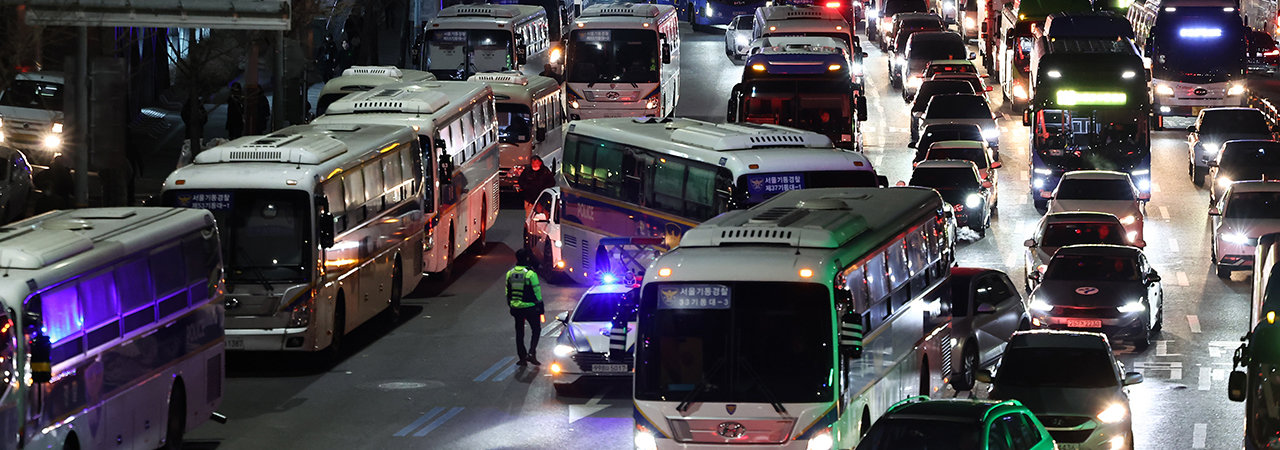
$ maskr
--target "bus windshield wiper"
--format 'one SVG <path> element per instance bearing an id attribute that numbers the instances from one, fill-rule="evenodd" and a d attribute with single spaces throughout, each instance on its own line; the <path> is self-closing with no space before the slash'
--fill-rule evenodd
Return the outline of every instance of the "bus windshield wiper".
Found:
<path id="1" fill-rule="evenodd" d="M 704 376 L 704 381 L 699 383 L 692 391 L 683 398 L 681 402 L 677 405 L 676 410 L 682 413 L 686 412 L 695 398 L 708 389 L 715 386 L 706 382 L 705 380 L 714 378 L 725 365 L 726 357 L 722 357 L 717 362 L 715 366 Z"/>
<path id="2" fill-rule="evenodd" d="M 251 269 L 251 273 L 255 276 L 260 283 L 269 294 L 273 294 L 273 290 L 271 285 L 262 272 L 260 267 L 252 262 L 247 251 L 240 245 L 235 246 L 236 251 L 241 258 L 243 258 L 247 265 L 243 265 L 238 269 Z"/>
<path id="3" fill-rule="evenodd" d="M 746 359 L 741 357 L 737 359 L 739 365 L 758 385 L 760 390 L 764 395 L 766 399 L 778 414 L 787 414 L 786 408 L 776 397 L 772 392 L 759 374 L 755 370 Z"/>

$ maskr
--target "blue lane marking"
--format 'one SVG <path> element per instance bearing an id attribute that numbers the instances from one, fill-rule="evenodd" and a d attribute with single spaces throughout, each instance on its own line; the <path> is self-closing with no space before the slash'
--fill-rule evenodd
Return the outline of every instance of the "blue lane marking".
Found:
<path id="1" fill-rule="evenodd" d="M 515 359 L 515 356 L 508 356 L 493 365 L 474 379 L 475 382 L 482 382 L 506 365 L 512 364 Z"/>
<path id="2" fill-rule="evenodd" d="M 514 373 L 517 367 L 515 364 L 511 364 L 491 381 L 498 382 L 503 381 Z"/>
<path id="3" fill-rule="evenodd" d="M 421 426 L 433 417 L 445 409 L 441 407 L 435 407 L 422 416 L 411 424 L 397 432 L 392 436 L 401 437 L 406 436 L 415 429 Z"/>
<path id="4" fill-rule="evenodd" d="M 414 437 L 423 437 L 459 413 L 465 408 L 462 407 L 454 407 L 429 424 L 421 430 L 413 434 Z"/>

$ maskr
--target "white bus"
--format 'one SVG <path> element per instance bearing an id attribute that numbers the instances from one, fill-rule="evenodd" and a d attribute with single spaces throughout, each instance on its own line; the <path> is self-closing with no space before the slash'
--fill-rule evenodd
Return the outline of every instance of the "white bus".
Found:
<path id="1" fill-rule="evenodd" d="M 224 375 L 224 304 L 219 237 L 212 215 L 206 211 L 172 208 L 94 208 L 53 212 L 8 225 L 0 231 L 0 269 L 8 276 L 0 278 L 0 391 L 0 447 L 10 449 L 182 448 L 183 434 L 211 418 L 222 399 Z"/>
<path id="2" fill-rule="evenodd" d="M 194 163 L 172 172 L 163 185 L 163 200 L 166 205 L 210 210 L 217 219 L 227 267 L 227 349 L 258 351 L 317 351 L 329 348 L 332 355 L 340 354 L 344 335 L 381 313 L 396 319 L 402 294 L 415 288 L 421 278 L 424 215 L 420 199 L 423 188 L 418 142 L 411 129 L 404 126 L 366 125 L 310 125 L 291 126 L 265 136 L 246 136 L 197 154 Z"/>
<path id="3" fill-rule="evenodd" d="M 320 93 L 316 107 L 316 116 L 323 115 L 330 104 L 350 93 L 367 91 L 382 85 L 399 82 L 411 82 L 432 81 L 436 79 L 434 75 L 428 72 L 408 69 L 402 69 L 392 66 L 354 66 L 344 70 L 341 76 L 335 77 L 325 83 Z"/>
<path id="4" fill-rule="evenodd" d="M 533 156 L 539 156 L 549 165 L 562 147 L 563 137 L 560 128 L 566 120 L 561 85 L 551 78 L 534 75 L 524 75 L 517 72 L 475 74 L 468 81 L 487 83 L 494 92 L 498 125 L 500 186 L 502 190 L 515 190 L 520 175 Z"/>
<path id="5" fill-rule="evenodd" d="M 445 7 L 425 28 L 426 47 L 419 65 L 443 80 L 464 80 L 476 73 L 523 69 L 527 58 L 537 55 L 550 47 L 550 34 L 546 12 L 541 6 L 521 5 L 468 4 Z M 532 67 L 535 74 L 543 69 L 541 63 Z"/>
<path id="6" fill-rule="evenodd" d="M 773 448 L 849 449 L 891 404 L 914 395 L 937 395 L 951 371 L 951 327 L 938 306 L 949 272 L 950 243 L 944 234 L 945 206 L 933 189 L 905 188 L 807 189 L 787 192 L 755 207 L 718 216 L 688 231 L 679 246 L 650 264 L 641 291 L 634 376 L 635 442 L 637 448 L 685 448 L 706 445 L 769 445 Z"/>
<path id="7" fill-rule="evenodd" d="M 427 228 L 424 239 L 422 273 L 450 279 L 455 260 L 467 247 L 482 253 L 485 249 L 487 232 L 497 218 L 499 203 L 499 161 L 497 120 L 492 89 L 484 83 L 458 81 L 387 84 L 372 91 L 347 96 L 331 105 L 326 115 L 317 119 L 312 123 L 353 125 L 378 124 L 411 127 L 419 137 L 424 191 L 421 200 Z"/>
<path id="8" fill-rule="evenodd" d="M 661 237 L 665 248 L 675 247 L 684 231 L 726 210 L 749 207 L 787 190 L 826 187 L 873 187 L 886 184 L 863 154 L 836 149 L 829 138 L 821 134 L 770 124 L 717 124 L 688 119 L 642 119 L 614 118 L 571 122 L 566 133 L 561 189 L 563 207 L 561 224 L 564 271 L 573 281 L 589 282 L 602 273 L 614 271 L 607 249 L 600 242 L 605 238 Z"/>
<path id="9" fill-rule="evenodd" d="M 565 76 L 569 116 L 573 120 L 614 117 L 665 117 L 671 114 L 679 99 L 680 77 L 680 38 L 678 18 L 674 6 L 635 3 L 591 5 L 585 8 L 569 33 L 565 55 Z"/>

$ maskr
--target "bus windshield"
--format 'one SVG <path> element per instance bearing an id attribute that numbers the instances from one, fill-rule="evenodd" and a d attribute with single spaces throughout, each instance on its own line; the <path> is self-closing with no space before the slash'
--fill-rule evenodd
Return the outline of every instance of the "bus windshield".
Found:
<path id="1" fill-rule="evenodd" d="M 440 79 L 455 80 L 463 80 L 475 73 L 484 72 L 492 72 L 515 69 L 510 32 L 495 30 L 428 30 L 427 35 L 428 46 L 427 61 L 428 70 Z"/>
<path id="2" fill-rule="evenodd" d="M 311 198 L 306 192 L 295 190 L 228 189 L 224 190 L 173 190 L 164 193 L 164 204 L 171 206 L 209 209 L 215 217 L 221 241 L 227 283 L 256 283 L 305 282 L 309 277 L 309 263 L 313 258 L 310 251 L 311 233 Z"/>
<path id="3" fill-rule="evenodd" d="M 1172 79 L 1196 83 L 1223 82 L 1241 74 L 1243 67 L 1244 40 L 1240 17 L 1235 13 L 1223 12 L 1221 7 L 1179 7 L 1175 13 L 1162 13 L 1154 32 L 1154 67 L 1156 78 Z"/>
<path id="4" fill-rule="evenodd" d="M 635 399 L 642 400 L 716 402 L 797 403 L 830 401 L 835 398 L 831 378 L 836 355 L 833 342 L 831 292 L 821 284 L 786 282 L 729 282 L 712 284 L 656 283 L 645 286 L 640 305 L 641 325 L 636 354 Z"/>
<path id="5" fill-rule="evenodd" d="M 506 103 L 497 103 L 496 107 L 499 130 L 499 142 L 511 144 L 529 142 L 532 135 L 531 115 L 530 108 L 522 104 Z"/>
<path id="6" fill-rule="evenodd" d="M 63 86 L 59 84 L 30 80 L 14 80 L 9 87 L 0 97 L 0 106 L 8 106 L 56 111 L 61 111 L 63 107 Z"/>
<path id="7" fill-rule="evenodd" d="M 567 49 L 567 81 L 578 83 L 659 83 L 660 51 L 658 37 L 655 30 L 623 29 L 612 30 L 574 30 Z"/>

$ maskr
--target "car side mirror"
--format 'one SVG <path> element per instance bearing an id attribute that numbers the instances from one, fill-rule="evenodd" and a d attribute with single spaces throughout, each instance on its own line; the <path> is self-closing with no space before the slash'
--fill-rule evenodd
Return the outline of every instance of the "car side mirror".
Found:
<path id="1" fill-rule="evenodd" d="M 866 52 L 860 52 L 860 56 L 863 58 L 865 58 L 869 57 L 868 53 Z"/>
<path id="2" fill-rule="evenodd" d="M 1022 124 L 1025 126 L 1031 126 L 1031 113 L 1029 109 L 1023 110 L 1022 119 Z"/>
<path id="3" fill-rule="evenodd" d="M 975 374 L 975 378 L 977 381 L 990 384 L 993 379 L 993 375 L 989 369 L 981 369 Z"/>
<path id="4" fill-rule="evenodd" d="M 1158 273 L 1157 273 L 1152 272 L 1147 278 L 1148 282 L 1160 282 L 1162 278 L 1161 277 Z"/>
<path id="5" fill-rule="evenodd" d="M 995 307 L 988 303 L 982 303 L 977 306 L 975 311 L 979 314 L 989 314 L 994 313 L 997 311 Z"/>
<path id="6" fill-rule="evenodd" d="M 863 352 L 863 328 L 861 316 L 853 313 L 845 313 L 841 319 L 841 324 L 839 345 L 842 352 L 850 359 L 861 359 Z"/>
<path id="7" fill-rule="evenodd" d="M 1002 163 L 998 161 L 996 161 L 991 163 L 990 168 L 993 169 L 998 169 L 1002 167 Z"/>
<path id="8" fill-rule="evenodd" d="M 977 56 L 976 52 L 969 52 L 967 60 L 974 60 L 978 57 Z"/>
<path id="9" fill-rule="evenodd" d="M 989 189 L 993 187 L 993 186 L 992 182 L 988 181 L 982 181 L 981 185 L 983 189 Z"/>
<path id="10" fill-rule="evenodd" d="M 912 149 L 918 148 L 916 142 L 912 142 L 908 144 L 909 149 L 910 148 L 914 148 Z"/>
<path id="11" fill-rule="evenodd" d="M 532 219 L 536 222 L 540 223 L 544 223 L 548 222 L 548 219 L 546 213 L 538 212 L 533 214 Z"/>
<path id="12" fill-rule="evenodd" d="M 1247 381 L 1247 375 L 1244 371 L 1236 370 L 1229 373 L 1228 386 L 1228 399 L 1235 402 L 1241 402 L 1246 399 Z"/>
<path id="13" fill-rule="evenodd" d="M 561 322 L 567 324 L 567 320 L 569 315 L 572 310 L 569 311 L 561 312 L 556 315 L 556 320 Z"/>
<path id="14" fill-rule="evenodd" d="M 1039 269 L 1029 272 L 1028 277 L 1033 281 L 1039 283 L 1043 275 L 1041 271 Z"/>
<path id="15" fill-rule="evenodd" d="M 1023 245 L 1026 247 L 1031 248 L 1035 247 L 1037 244 L 1036 240 L 1033 238 L 1024 241 Z"/>
<path id="16" fill-rule="evenodd" d="M 1146 192 L 1140 192 L 1137 196 L 1137 200 L 1144 202 L 1150 201 L 1151 195 L 1150 193 Z"/>
<path id="17" fill-rule="evenodd" d="M 32 338 L 30 344 L 30 364 L 32 380 L 36 383 L 48 383 L 51 379 L 51 345 L 50 338 L 46 335 L 37 335 Z"/>
<path id="18" fill-rule="evenodd" d="M 1126 372 L 1124 378 L 1124 385 L 1127 386 L 1142 383 L 1144 379 L 1142 374 L 1137 372 Z"/>
<path id="19" fill-rule="evenodd" d="M 664 42 L 662 45 L 662 60 L 663 64 L 670 64 L 672 60 L 672 49 L 669 43 Z"/>
<path id="20" fill-rule="evenodd" d="M 1208 211 L 1208 215 L 1211 216 L 1220 216 L 1221 212 L 1217 206 L 1210 206 Z"/>
<path id="21" fill-rule="evenodd" d="M 317 239 L 320 246 L 327 249 L 334 246 L 335 235 L 334 234 L 334 218 L 331 212 L 320 212 L 317 217 Z"/>

